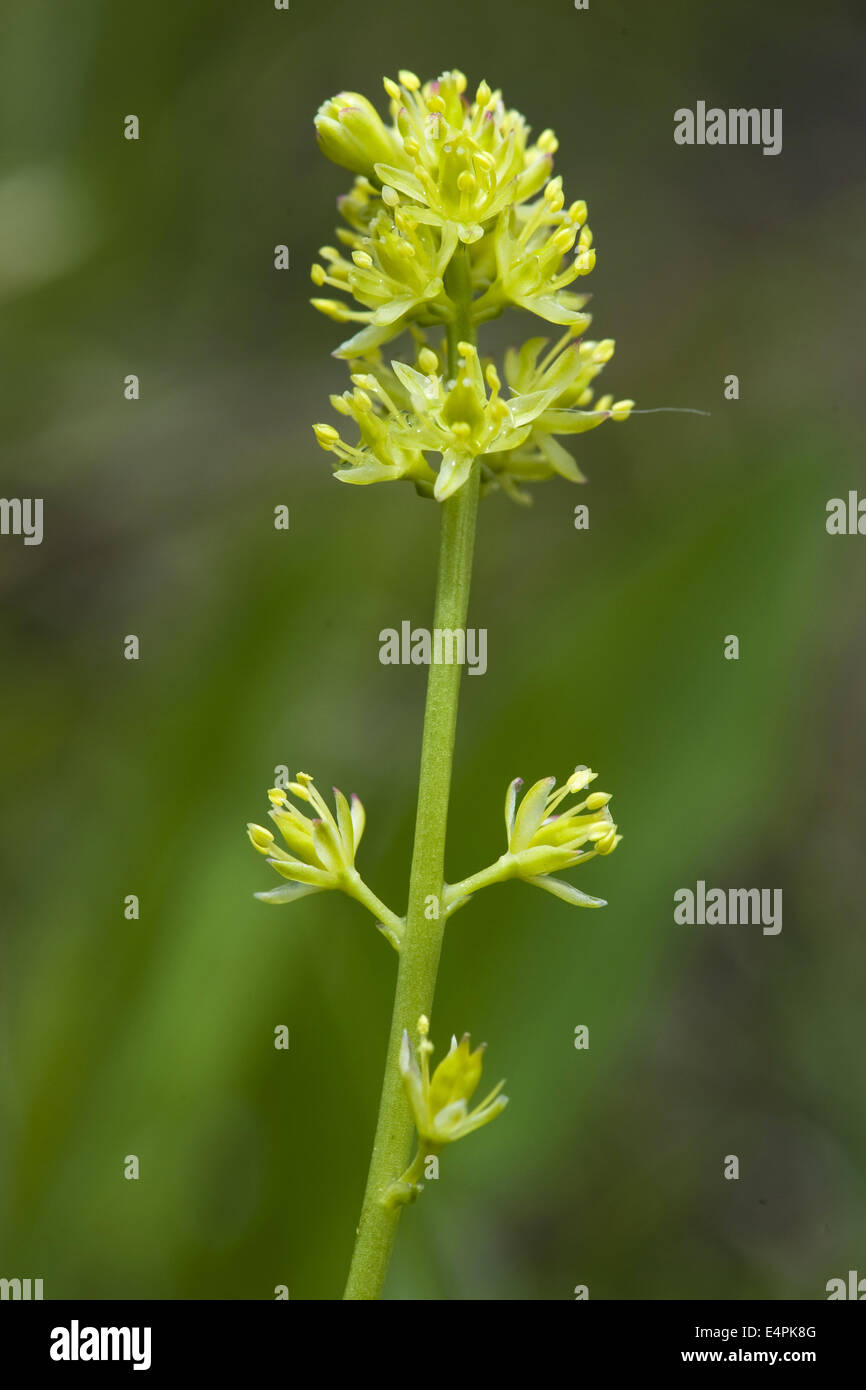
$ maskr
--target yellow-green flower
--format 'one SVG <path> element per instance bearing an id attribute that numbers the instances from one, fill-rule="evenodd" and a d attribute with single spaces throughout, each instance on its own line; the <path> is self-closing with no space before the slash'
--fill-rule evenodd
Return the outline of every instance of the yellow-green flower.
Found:
<path id="1" fill-rule="evenodd" d="M 335 787 L 335 815 L 329 808 L 308 773 L 299 773 L 287 789 L 273 788 L 267 793 L 272 806 L 268 814 L 279 830 L 287 849 L 278 844 L 273 833 L 259 824 L 249 823 L 247 830 L 252 845 L 288 883 L 274 889 L 256 893 L 255 898 L 270 904 L 290 903 L 308 895 L 327 890 L 340 890 L 362 904 L 375 918 L 380 929 L 398 951 L 404 922 L 375 896 L 355 868 L 355 856 L 365 828 L 365 812 L 359 798 L 353 794 L 350 801 Z M 311 807 L 317 814 L 310 817 L 291 803 L 287 791 L 297 800 Z"/>
<path id="2" fill-rule="evenodd" d="M 485 458 L 486 482 L 500 486 L 519 503 L 531 500 L 519 484 L 541 481 L 556 475 L 579 484 L 586 480 L 572 455 L 555 436 L 583 433 L 609 420 L 620 421 L 627 419 L 634 405 L 630 399 L 615 401 L 612 395 L 606 395 L 593 404 L 593 391 L 590 384 L 613 355 L 615 345 L 611 338 L 597 342 L 586 340 L 574 341 L 580 329 L 571 326 L 558 342 L 541 358 L 549 340 L 543 338 L 529 339 L 519 351 L 510 348 L 505 356 L 504 371 L 507 384 L 514 393 L 527 394 L 547 391 L 553 393 L 548 405 L 534 420 L 524 441 L 508 453 Z"/>
<path id="3" fill-rule="evenodd" d="M 399 82 L 384 80 L 397 130 L 402 138 L 402 158 L 395 161 L 382 160 L 373 167 L 382 185 L 409 199 L 414 212 L 432 225 L 454 227 L 461 241 L 471 244 L 483 236 L 485 227 L 508 205 L 520 203 L 543 188 L 557 144 L 552 132 L 546 130 L 534 145 L 529 142 L 529 128 L 520 113 L 506 108 L 499 91 L 493 91 L 485 81 L 480 84 L 471 103 L 465 97 L 466 77 L 457 70 L 445 73 L 436 81 L 422 84 L 415 74 L 402 71 Z"/>
<path id="4" fill-rule="evenodd" d="M 584 791 L 598 775 L 587 768 L 578 768 L 560 788 L 553 777 L 540 780 L 516 803 L 522 780 L 517 778 L 510 784 L 506 798 L 505 817 L 508 836 L 508 852 L 518 876 L 568 902 L 582 906 L 605 906 L 604 900 L 589 896 L 569 883 L 548 876 L 552 873 L 584 863 L 596 856 L 610 854 L 622 840 L 609 810 L 610 795 L 598 792 L 592 793 L 563 812 L 557 810 L 567 797 Z"/>
<path id="5" fill-rule="evenodd" d="M 436 369 L 426 374 L 398 362 L 392 362 L 392 368 L 410 395 L 414 412 L 413 418 L 395 426 L 394 433 L 398 439 L 415 439 L 423 449 L 442 455 L 433 492 L 441 502 L 464 485 L 475 458 L 512 449 L 526 439 L 531 422 L 553 399 L 553 391 L 516 394 L 507 399 L 502 397 L 500 378 L 492 362 L 483 370 L 476 349 L 471 343 L 459 343 L 460 357 L 456 379 L 450 382 Z"/>
<path id="6" fill-rule="evenodd" d="M 347 258 L 335 247 L 325 246 L 319 252 L 323 262 L 312 266 L 311 277 L 317 287 L 327 286 L 350 292 L 365 309 L 352 311 L 342 301 L 316 298 L 311 303 L 321 311 L 340 322 L 354 321 L 367 325 L 336 349 L 334 356 L 351 357 L 381 344 L 402 332 L 409 321 L 417 318 L 429 323 L 445 321 L 451 306 L 444 289 L 444 274 L 455 248 L 458 236 L 452 228 L 438 234 L 398 207 L 391 212 L 382 208 L 370 218 L 362 231 L 347 232 L 340 238 L 351 249 Z"/>
<path id="7" fill-rule="evenodd" d="M 349 249 L 350 260 L 328 246 L 320 253 L 327 264 L 313 266 L 313 282 L 351 292 L 362 307 L 356 311 L 336 299 L 314 298 L 313 305 L 339 322 L 356 322 L 365 325 L 336 351 L 347 358 L 391 339 L 416 320 L 427 326 L 453 318 L 454 309 L 444 290 L 444 273 L 458 241 L 476 243 L 494 228 L 500 212 L 538 194 L 548 179 L 557 142 L 551 131 L 544 131 L 535 144 L 529 142 L 529 128 L 520 113 L 506 109 L 500 95 L 482 81 L 472 103 L 465 98 L 466 77 L 455 70 L 423 85 L 413 73 L 404 71 L 397 82 L 384 79 L 391 102 L 392 126 L 387 126 L 366 97 L 346 91 L 323 103 L 316 118 L 317 137 L 324 152 L 336 163 L 356 173 L 354 187 L 337 203 L 350 228 L 336 233 Z M 492 246 L 489 255 L 478 259 L 479 266 L 497 261 Z M 499 312 L 508 295 L 503 289 L 492 312 Z M 486 288 L 483 270 L 475 288 Z"/>
<path id="8" fill-rule="evenodd" d="M 337 164 L 389 188 L 397 202 L 401 193 L 431 226 L 452 225 L 463 242 L 473 243 L 504 207 L 521 203 L 539 191 L 548 177 L 557 143 L 552 131 L 544 131 L 535 143 L 530 142 L 528 125 L 520 113 L 505 106 L 501 94 L 482 80 L 471 102 L 466 97 L 467 78 L 455 69 L 424 85 L 414 73 L 403 70 L 397 80 L 383 79 L 390 100 L 392 124 L 388 127 L 368 99 L 357 93 L 343 92 L 323 103 L 315 120 L 317 135 L 324 153 Z"/>
<path id="9" fill-rule="evenodd" d="M 611 853 L 621 841 L 608 806 L 610 794 L 593 792 L 564 811 L 558 810 L 568 796 L 581 794 L 598 775 L 587 768 L 580 767 L 558 788 L 553 776 L 536 782 L 517 804 L 522 782 L 519 778 L 510 783 L 506 797 L 505 817 L 508 840 L 507 850 L 495 863 L 444 890 L 444 903 L 447 914 L 451 914 L 467 903 L 474 893 L 485 887 L 515 878 L 520 878 L 572 904 L 587 907 L 605 907 L 605 900 L 590 896 L 571 884 L 550 875 Z"/>
<path id="10" fill-rule="evenodd" d="M 478 301 L 477 310 L 481 314 L 505 303 L 515 304 L 553 323 L 582 329 L 590 320 L 580 312 L 587 302 L 587 297 L 569 292 L 566 287 L 593 270 L 596 257 L 589 228 L 584 225 L 587 213 L 586 204 L 579 200 L 565 210 L 561 176 L 548 181 L 542 196 L 533 204 L 510 208 L 503 213 L 493 234 L 496 262 L 496 277 L 486 295 Z M 563 267 L 563 261 L 573 250 L 575 256 Z"/>
<path id="11" fill-rule="evenodd" d="M 322 148 L 334 161 L 356 172 L 354 186 L 338 203 L 348 226 L 337 231 L 338 246 L 324 246 L 312 271 L 313 283 L 352 294 L 356 306 L 336 298 L 315 298 L 314 306 L 337 321 L 358 326 L 334 354 L 352 360 L 367 357 L 402 332 L 453 326 L 457 311 L 448 291 L 447 272 L 461 241 L 467 245 L 472 323 L 479 324 L 513 305 L 566 328 L 570 339 L 588 328 L 587 297 L 569 288 L 594 268 L 596 254 L 583 200 L 566 204 L 561 177 L 550 177 L 557 139 L 548 129 L 533 142 L 522 114 L 506 107 L 500 94 L 483 81 L 469 99 L 465 75 L 455 69 L 426 84 L 408 70 L 384 82 L 392 106 L 389 126 L 365 97 L 345 92 L 322 105 L 316 123 Z M 534 361 L 544 340 L 535 340 L 519 353 L 519 368 L 511 371 L 513 352 L 506 361 L 505 379 L 514 395 L 503 400 L 495 367 L 486 368 L 489 402 L 440 374 L 434 394 L 413 379 L 408 407 L 401 406 L 401 438 L 388 446 L 362 423 L 359 445 L 344 444 L 332 427 L 317 426 L 317 437 L 347 465 L 336 473 L 341 480 L 363 483 L 409 477 L 422 493 L 430 491 L 431 468 L 420 457 L 425 450 L 442 456 L 433 488 L 441 501 L 464 483 L 474 458 L 483 457 L 483 490 L 499 487 L 520 503 L 530 500 L 522 485 L 557 475 L 583 482 L 579 468 L 556 436 L 586 430 L 608 418 L 625 419 L 633 403 L 606 398 L 593 410 L 582 409 L 591 396 L 586 385 L 614 349 L 610 340 L 581 344 L 564 381 L 561 362 L 541 368 Z M 558 378 L 558 398 L 519 420 L 525 399 L 551 388 Z M 356 398 L 344 413 L 364 410 L 364 400 Z M 367 364 L 353 360 L 355 374 L 367 372 Z"/>
<path id="12" fill-rule="evenodd" d="M 346 873 L 354 868 L 355 853 L 364 831 L 365 813 L 361 801 L 353 794 L 350 805 L 345 796 L 335 787 L 336 818 L 331 812 L 308 773 L 298 773 L 296 781 L 289 784 L 288 791 L 297 799 L 311 806 L 318 814 L 314 817 L 307 816 L 289 801 L 286 791 L 275 787 L 268 792 L 271 808 L 269 815 L 278 828 L 289 852 L 276 843 L 273 832 L 252 822 L 247 828 L 252 844 L 283 877 L 291 881 L 291 885 L 254 895 L 261 900 L 272 903 L 288 902 L 318 891 L 342 887 Z"/>
<path id="13" fill-rule="evenodd" d="M 408 1034 L 404 1031 L 400 1054 L 400 1068 L 404 1086 L 413 1114 L 421 1148 L 429 1153 L 465 1136 L 494 1119 L 507 1106 L 508 1098 L 500 1093 L 505 1082 L 501 1080 L 483 1101 L 470 1110 L 469 1103 L 480 1082 L 485 1044 L 471 1052 L 469 1035 L 465 1034 L 459 1043 L 453 1037 L 449 1052 L 430 1076 L 429 1059 L 434 1049 L 428 1037 L 429 1022 L 423 1015 L 418 1022 L 417 1057 Z"/>
<path id="14" fill-rule="evenodd" d="M 511 449 L 527 438 L 532 420 L 555 398 L 555 387 L 503 400 L 499 377 L 492 363 L 483 371 L 474 345 L 463 342 L 456 380 L 448 381 L 438 355 L 425 347 L 420 352 L 418 369 L 392 360 L 392 374 L 404 391 L 403 401 L 396 401 L 384 383 L 381 372 L 354 373 L 355 392 L 330 399 L 337 410 L 354 418 L 362 434 L 359 446 L 347 445 L 334 427 L 319 423 L 313 428 L 319 444 L 350 467 L 336 470 L 340 481 L 363 483 L 409 478 L 424 485 L 433 482 L 433 494 L 441 502 L 465 483 L 475 457 Z M 441 455 L 441 463 L 435 475 L 423 456 L 425 452 Z"/>
<path id="15" fill-rule="evenodd" d="M 354 373 L 352 379 L 356 390 L 331 397 L 331 404 L 337 412 L 354 420 L 361 434 L 358 445 L 347 444 L 334 427 L 326 423 L 317 423 L 313 428 L 317 441 L 324 450 L 333 454 L 343 466 L 334 471 L 340 481 L 361 485 L 407 478 L 430 489 L 435 482 L 435 475 L 426 460 L 417 440 L 402 427 L 398 435 L 395 425 L 403 426 L 403 417 L 393 395 L 382 381 L 371 373 Z"/>
<path id="16" fill-rule="evenodd" d="M 444 501 L 465 483 L 475 458 L 481 458 L 485 489 L 497 485 L 521 502 L 529 500 L 519 485 L 559 475 L 575 482 L 585 481 L 573 458 L 554 438 L 555 434 L 584 432 L 610 419 L 625 419 L 634 403 L 603 398 L 594 410 L 575 409 L 573 402 L 588 403 L 593 395 L 587 386 L 613 352 L 613 342 L 574 343 L 572 328 L 539 364 L 538 357 L 547 340 L 535 339 L 505 358 L 510 396 L 503 396 L 499 375 L 492 361 L 482 365 L 474 345 L 461 342 L 457 378 L 449 380 L 442 355 L 422 345 L 414 367 L 395 360 L 386 368 L 378 354 L 353 362 L 353 391 L 330 396 L 334 410 L 355 420 L 361 436 L 357 444 L 347 443 L 333 426 L 320 422 L 313 427 L 318 443 L 341 462 L 334 475 L 341 481 L 359 484 L 408 479 L 421 491 Z M 426 455 L 438 455 L 441 461 L 435 472 Z"/>

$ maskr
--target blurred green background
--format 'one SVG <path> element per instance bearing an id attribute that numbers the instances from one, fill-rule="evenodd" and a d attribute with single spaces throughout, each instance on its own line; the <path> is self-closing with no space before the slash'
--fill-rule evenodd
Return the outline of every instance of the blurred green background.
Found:
<path id="1" fill-rule="evenodd" d="M 581 913 L 520 883 L 488 891 L 448 931 L 432 1032 L 488 1040 L 487 1079 L 506 1077 L 512 1102 L 503 1119 L 443 1156 L 441 1179 L 403 1219 L 386 1295 L 394 1299 L 569 1299 L 585 1283 L 592 1298 L 823 1298 L 827 1279 L 866 1266 L 866 1102 L 862 1074 L 866 948 L 861 886 L 864 810 L 862 538 L 826 535 L 825 502 L 866 484 L 860 428 L 862 307 L 856 295 L 865 204 L 856 103 L 860 6 L 595 0 L 581 13 L 568 1 L 375 5 L 151 0 L 147 6 L 34 2 L 6 8 L 0 72 L 3 495 L 45 497 L 45 543 L 2 539 L 2 1162 L 0 1275 L 44 1277 L 46 1297 L 269 1298 L 280 1283 L 297 1299 L 338 1297 L 346 1273 L 373 1131 L 397 960 L 358 907 L 332 894 L 271 910 L 251 897 L 277 880 L 245 840 L 280 763 L 362 795 L 370 818 L 359 866 L 379 894 L 403 910 L 412 828 L 425 672 L 378 663 L 380 628 L 430 622 L 438 511 L 407 488 L 338 486 L 309 431 L 346 372 L 329 354 L 341 331 L 309 308 L 308 264 L 333 236 L 334 201 L 349 179 L 317 154 L 311 118 L 322 99 L 343 87 L 381 96 L 381 76 L 408 65 L 427 78 L 452 65 L 501 87 L 537 130 L 556 129 L 567 196 L 587 198 L 600 261 L 590 280 L 595 334 L 618 339 L 603 386 L 644 406 L 693 406 L 712 415 L 644 415 L 578 440 L 588 487 L 544 484 L 527 512 L 496 496 L 482 506 L 470 624 L 489 629 L 489 673 L 464 682 L 447 863 L 453 879 L 501 853 L 506 783 L 593 765 L 626 838 L 615 856 L 583 870 L 579 885 L 610 900 L 603 913 Z M 784 149 L 676 147 L 672 112 L 697 102 L 784 108 Z M 674 925 L 673 892 L 696 883 L 784 889 L 783 931 Z M 538 328 L 514 313 L 483 341 L 520 341 Z M 575 503 L 590 505 L 590 532 L 573 530 Z M 141 660 L 121 659 L 125 634 L 140 636 Z M 273 270 L 275 244 L 290 245 L 291 271 Z M 121 138 L 127 113 L 141 118 L 138 144 Z M 274 531 L 273 507 L 291 507 L 291 531 Z M 141 401 L 124 401 L 123 378 L 140 375 Z M 739 374 L 740 401 L 723 400 L 726 374 Z M 272 1047 L 279 1023 L 292 1030 L 288 1054 Z M 123 919 L 128 893 L 140 895 L 141 920 Z M 123 1180 L 124 1155 L 135 1153 L 142 1178 Z M 740 661 L 722 659 L 729 633 L 740 636 Z M 574 1050 L 576 1025 L 590 1026 L 590 1051 Z M 721 1176 L 730 1153 L 740 1156 L 740 1181 Z"/>

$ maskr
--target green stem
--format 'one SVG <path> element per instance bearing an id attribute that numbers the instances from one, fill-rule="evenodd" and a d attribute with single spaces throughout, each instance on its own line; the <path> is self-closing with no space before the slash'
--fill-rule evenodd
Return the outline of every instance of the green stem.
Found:
<path id="1" fill-rule="evenodd" d="M 458 883 L 447 886 L 446 900 L 449 904 L 457 898 L 470 895 L 485 887 L 502 882 L 516 874 L 516 861 L 512 855 L 504 854 L 499 860 Z"/>
<path id="2" fill-rule="evenodd" d="M 376 896 L 354 868 L 345 874 L 345 891 L 377 918 L 379 924 L 387 926 L 390 930 L 389 940 L 399 949 L 399 942 L 404 922 Z"/>
<path id="3" fill-rule="evenodd" d="M 404 1029 L 413 1035 L 420 1015 L 432 1012 L 445 920 L 442 898 L 446 831 L 461 672 L 458 663 L 429 665 L 415 831 L 406 922 L 403 932 L 397 982 L 376 1133 L 345 1299 L 376 1300 L 382 1291 L 402 1206 L 387 1203 L 387 1192 L 407 1168 L 415 1129 L 399 1071 L 399 1050 Z M 466 626 L 481 471 L 476 462 L 466 483 L 441 505 L 440 547 L 434 621 L 434 628 L 458 630 Z M 471 279 L 468 249 L 460 247 L 449 267 L 446 285 L 456 313 L 448 328 L 449 373 L 456 376 L 459 341 L 475 341 L 471 309 Z M 438 918 L 429 919 L 425 910 L 434 898 L 439 906 Z"/>

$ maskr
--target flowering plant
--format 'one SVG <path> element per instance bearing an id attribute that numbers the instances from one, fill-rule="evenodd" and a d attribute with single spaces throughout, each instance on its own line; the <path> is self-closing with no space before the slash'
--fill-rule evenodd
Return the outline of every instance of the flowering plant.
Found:
<path id="1" fill-rule="evenodd" d="M 612 340 L 588 340 L 587 298 L 570 288 L 593 269 L 596 255 L 583 201 L 566 206 L 561 179 L 552 174 L 557 140 L 549 129 L 532 141 L 528 124 L 484 81 L 469 98 L 465 75 L 455 70 L 425 84 L 407 70 L 384 83 L 391 110 L 386 121 L 366 97 L 346 91 L 322 104 L 315 125 L 322 152 L 355 175 L 351 190 L 337 202 L 344 222 L 311 270 L 313 282 L 350 298 L 313 298 L 314 307 L 353 331 L 334 353 L 348 363 L 351 388 L 330 397 L 335 412 L 358 430 L 352 443 L 330 422 L 314 425 L 316 441 L 334 458 L 337 480 L 364 485 L 404 479 L 439 505 L 441 530 L 435 628 L 454 632 L 465 625 L 479 497 L 499 489 L 520 504 L 532 501 L 527 486 L 555 476 L 580 484 L 586 480 L 562 439 L 629 416 L 634 402 L 595 395 L 593 383 L 614 353 Z M 614 851 L 620 840 L 606 793 L 586 791 L 597 775 L 581 765 L 558 788 L 554 777 L 539 780 L 518 800 L 521 781 L 512 781 L 505 801 L 507 849 L 496 862 L 453 885 L 444 880 L 444 853 L 460 675 L 459 664 L 430 665 L 407 912 L 400 917 L 376 897 L 354 865 L 366 819 L 360 802 L 335 790 L 333 813 L 307 773 L 269 792 L 271 818 L 286 847 L 262 825 L 249 826 L 250 841 L 286 882 L 256 896 L 277 905 L 325 890 L 342 890 L 366 908 L 399 956 L 396 993 L 375 1142 L 346 1294 L 351 1300 L 380 1297 L 401 1208 L 418 1196 L 427 1165 L 445 1147 L 492 1121 L 508 1103 L 499 1086 L 471 1111 L 468 1105 L 480 1081 L 483 1049 L 471 1050 L 467 1034 L 430 1073 L 429 1024 L 444 928 L 451 916 L 485 887 L 517 877 L 576 906 L 598 908 L 605 903 L 556 875 Z M 556 342 L 537 336 L 507 352 L 501 366 L 478 353 L 478 328 L 512 306 L 560 328 Z M 409 358 L 383 355 L 384 346 L 408 335 Z"/>

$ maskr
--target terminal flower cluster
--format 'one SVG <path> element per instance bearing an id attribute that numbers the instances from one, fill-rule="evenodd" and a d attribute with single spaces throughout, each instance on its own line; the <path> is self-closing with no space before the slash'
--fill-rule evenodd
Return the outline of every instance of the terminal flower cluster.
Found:
<path id="1" fill-rule="evenodd" d="M 332 424 L 316 424 L 317 442 L 335 457 L 338 480 L 362 484 L 407 478 L 420 493 L 444 501 L 463 485 L 474 460 L 480 458 L 486 492 L 498 487 L 520 503 L 530 500 L 524 485 L 558 475 L 579 483 L 584 476 L 557 436 L 581 432 L 609 420 L 624 421 L 635 403 L 606 396 L 594 404 L 590 383 L 614 353 L 613 340 L 582 341 L 591 317 L 583 311 L 588 298 L 568 288 L 594 268 L 596 254 L 583 200 L 566 205 L 561 178 L 551 174 L 557 138 L 547 129 L 533 142 L 526 120 L 483 81 L 470 100 L 465 76 L 455 69 L 424 85 L 411 71 L 384 82 L 391 109 L 388 123 L 361 94 L 345 92 L 322 104 L 315 122 L 323 152 L 356 175 L 352 189 L 338 203 L 346 225 L 337 230 L 338 246 L 324 246 L 312 271 L 313 283 L 346 293 L 351 299 L 315 297 L 312 304 L 329 316 L 356 329 L 334 354 L 348 360 L 354 389 L 331 399 L 335 409 L 358 426 L 358 442 L 347 442 Z M 459 246 L 468 248 L 472 328 L 515 305 L 567 331 L 538 365 L 546 340 L 534 339 L 506 357 L 502 373 L 491 359 L 480 360 L 471 343 L 461 342 L 456 373 L 430 334 L 453 327 L 459 313 L 448 287 L 448 268 Z M 412 364 L 382 359 L 381 347 L 409 329 L 417 349 Z"/>

